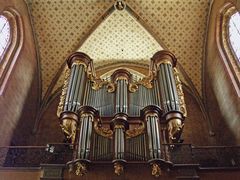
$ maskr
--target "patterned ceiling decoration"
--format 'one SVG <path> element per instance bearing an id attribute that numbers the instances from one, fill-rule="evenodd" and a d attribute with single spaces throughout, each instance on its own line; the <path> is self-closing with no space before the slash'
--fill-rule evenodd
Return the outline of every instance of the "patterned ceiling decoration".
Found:
<path id="1" fill-rule="evenodd" d="M 86 53 L 94 60 L 94 64 L 95 68 L 107 65 L 124 61 L 129 61 L 135 63 L 149 64 L 150 60 L 154 53 L 158 51 L 163 49 L 159 44 L 144 28 L 144 27 L 125 10 L 120 11 L 116 10 L 106 18 L 96 29 L 84 43 L 79 50 Z"/>
<path id="2" fill-rule="evenodd" d="M 113 4 L 115 0 L 26 0 L 31 11 L 36 36 L 38 41 L 41 63 L 43 96 L 56 72 L 69 54 L 78 49 L 80 44 L 99 19 Z M 125 0 L 130 7 L 136 12 L 149 28 L 155 34 L 156 38 L 161 40 L 176 56 L 200 93 L 201 93 L 201 76 L 203 53 L 204 42 L 207 18 L 207 14 L 209 7 L 209 0 Z M 144 61 L 149 56 L 151 51 L 156 47 L 153 40 L 151 46 L 145 47 L 144 52 L 148 52 L 148 55 L 141 53 L 142 44 L 135 44 L 141 42 L 140 38 L 137 36 L 134 38 L 124 38 L 117 35 L 118 39 L 114 37 L 105 39 L 101 37 L 97 37 L 97 44 L 102 41 L 102 46 L 98 47 L 94 44 L 90 43 L 91 38 L 87 40 L 86 44 L 81 49 L 90 52 L 86 45 L 91 44 L 96 54 L 89 54 L 95 61 L 100 60 L 105 57 L 112 62 L 116 60 L 123 60 L 123 54 L 132 59 Z M 135 24 L 135 27 L 141 32 L 146 31 L 142 28 L 140 28 L 138 23 L 131 18 L 128 14 L 124 15 L 125 11 L 122 11 L 122 15 L 115 12 L 100 25 L 99 30 L 95 30 L 96 36 L 101 34 L 105 37 L 110 37 L 107 33 L 116 26 L 121 27 L 123 32 L 127 31 L 126 24 L 130 30 L 134 30 L 129 24 Z M 125 42 L 122 48 L 121 38 L 128 42 L 139 46 L 138 50 L 133 55 L 127 47 L 131 48 Z M 121 44 L 113 52 L 108 49 L 109 45 L 116 42 L 110 42 L 110 39 L 117 41 Z M 108 22 L 113 18 L 123 19 L 123 17 L 128 18 L 128 24 L 124 22 L 118 24 L 114 21 Z M 150 37 L 148 37 L 148 44 L 150 43 Z M 109 24 L 104 26 L 105 22 Z M 148 33 L 145 33 L 146 38 Z"/>
<path id="3" fill-rule="evenodd" d="M 40 56 L 42 83 L 42 95 L 44 96 L 56 72 L 69 55 L 71 53 L 75 51 L 79 48 L 79 43 L 86 35 L 94 25 L 101 16 L 110 8 L 113 3 L 113 0 L 84 0 L 86 1 L 80 0 L 26 0 L 32 16 L 34 28 L 38 44 L 39 52 Z"/>
<path id="4" fill-rule="evenodd" d="M 170 51 L 174 53 L 191 79 L 199 93 L 201 94 L 202 88 L 202 78 L 201 76 L 203 55 L 204 41 L 206 32 L 207 18 L 210 2 L 209 4 L 209 0 L 150 0 L 152 1 L 144 0 L 126 0 L 129 6 L 142 18 L 145 23 L 157 37 L 159 39 L 164 43 Z"/>

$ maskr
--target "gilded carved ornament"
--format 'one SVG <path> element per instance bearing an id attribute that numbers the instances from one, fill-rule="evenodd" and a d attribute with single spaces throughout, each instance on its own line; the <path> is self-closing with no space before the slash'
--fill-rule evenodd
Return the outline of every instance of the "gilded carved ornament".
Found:
<path id="1" fill-rule="evenodd" d="M 132 138 L 145 133 L 145 123 L 143 122 L 141 122 L 141 125 L 139 127 L 129 130 L 126 131 L 126 137 L 127 139 Z"/>
<path id="2" fill-rule="evenodd" d="M 128 90 L 133 93 L 137 91 L 138 89 L 138 85 L 135 83 L 129 83 Z"/>
<path id="3" fill-rule="evenodd" d="M 114 126 L 114 129 L 125 129 L 124 125 L 118 124 Z"/>
<path id="4" fill-rule="evenodd" d="M 153 86 L 152 82 L 155 76 L 153 71 L 150 71 L 149 74 L 149 76 L 145 76 L 144 78 L 137 82 L 135 83 L 141 85 L 142 85 L 147 88 L 149 89 L 153 87 Z"/>
<path id="5" fill-rule="evenodd" d="M 104 137 L 112 139 L 113 133 L 113 131 L 107 128 L 101 127 L 99 123 L 99 119 L 98 121 L 94 121 L 94 129 L 97 134 Z"/>
<path id="6" fill-rule="evenodd" d="M 87 169 L 85 164 L 83 163 L 77 162 L 76 165 L 76 169 L 75 174 L 78 176 L 82 176 L 86 174 L 87 173 Z"/>
<path id="7" fill-rule="evenodd" d="M 174 142 L 178 139 L 176 138 L 181 136 L 179 136 L 184 126 L 184 122 L 183 124 L 182 121 L 179 119 L 172 119 L 168 122 L 167 126 L 168 134 L 170 143 L 176 143 Z"/>
<path id="8" fill-rule="evenodd" d="M 160 166 L 156 163 L 153 163 L 152 166 L 152 175 L 156 177 L 159 177 L 161 174 L 162 173 L 161 170 Z"/>
<path id="9" fill-rule="evenodd" d="M 114 83 L 109 82 L 107 85 L 107 91 L 111 93 L 115 92 L 116 88 L 116 84 Z"/>
<path id="10" fill-rule="evenodd" d="M 61 123 L 60 126 L 63 132 L 67 138 L 67 139 L 71 140 L 71 143 L 74 144 L 76 136 L 77 126 L 77 122 L 75 120 L 66 118 L 67 119 L 63 119 L 62 121 L 62 125 Z"/>
<path id="11" fill-rule="evenodd" d="M 115 163 L 114 164 L 114 173 L 119 176 L 120 175 L 123 173 L 123 165 L 117 162 Z"/>
<path id="12" fill-rule="evenodd" d="M 183 114 L 184 117 L 187 117 L 187 113 L 186 106 L 185 102 L 184 95 L 182 87 L 182 85 L 181 81 L 179 77 L 179 73 L 177 69 L 175 68 L 173 68 L 173 71 L 176 84 L 177 92 L 179 98 L 180 110 Z"/>
<path id="13" fill-rule="evenodd" d="M 60 97 L 60 101 L 57 109 L 57 115 L 59 118 L 61 113 L 62 113 L 64 105 L 64 102 L 66 97 L 67 89 L 69 81 L 70 74 L 70 70 L 67 66 L 65 69 L 64 80 L 64 82 L 61 95 Z"/>

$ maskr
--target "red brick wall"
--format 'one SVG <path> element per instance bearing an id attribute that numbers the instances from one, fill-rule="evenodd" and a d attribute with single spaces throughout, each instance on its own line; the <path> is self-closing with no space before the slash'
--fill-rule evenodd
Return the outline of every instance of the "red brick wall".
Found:
<path id="1" fill-rule="evenodd" d="M 16 9 L 21 15 L 23 21 L 24 35 L 24 39 L 23 46 L 18 57 L 16 64 L 15 64 L 9 79 L 6 86 L 4 93 L 0 97 L 0 117 L 1 121 L 0 132 L 1 139 L 0 140 L 0 145 L 9 145 L 14 131 L 19 125 L 19 120 L 24 112 L 28 114 L 24 118 L 24 122 L 22 121 L 21 123 L 31 123 L 34 119 L 36 113 L 37 97 L 39 96 L 38 91 L 38 84 L 32 81 L 37 81 L 37 64 L 35 48 L 34 41 L 26 4 L 25 4 L 24 0 L 0 0 L 0 12 L 9 6 Z"/>

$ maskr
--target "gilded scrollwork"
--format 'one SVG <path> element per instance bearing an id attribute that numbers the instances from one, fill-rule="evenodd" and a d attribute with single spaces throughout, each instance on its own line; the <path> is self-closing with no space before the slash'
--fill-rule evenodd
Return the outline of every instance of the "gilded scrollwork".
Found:
<path id="1" fill-rule="evenodd" d="M 115 92 L 116 88 L 116 87 L 115 83 L 111 83 L 111 82 L 107 84 L 107 91 L 111 93 Z"/>
<path id="2" fill-rule="evenodd" d="M 102 127 L 100 126 L 98 121 L 94 121 L 94 128 L 96 133 L 104 137 L 112 139 L 113 133 L 113 131 L 107 128 Z"/>
<path id="3" fill-rule="evenodd" d="M 153 163 L 152 166 L 152 175 L 156 177 L 159 177 L 161 174 L 161 170 L 160 166 L 156 163 Z"/>
<path id="4" fill-rule="evenodd" d="M 138 89 L 138 85 L 135 83 L 129 83 L 128 90 L 133 93 L 137 91 Z"/>
<path id="5" fill-rule="evenodd" d="M 69 82 L 70 70 L 67 66 L 65 69 L 64 80 L 64 84 L 62 90 L 61 97 L 60 95 L 60 100 L 57 110 L 57 115 L 59 118 L 62 111 L 63 111 L 64 103 L 66 96 L 68 84 Z"/>
<path id="6" fill-rule="evenodd" d="M 97 90 L 101 89 L 103 85 L 108 83 L 108 82 L 101 79 L 99 78 L 94 79 L 92 80 L 93 84 L 92 85 L 92 89 Z"/>
<path id="7" fill-rule="evenodd" d="M 135 137 L 141 134 L 145 133 L 145 126 L 144 122 L 141 122 L 141 125 L 139 127 L 129 130 L 126 131 L 126 137 L 127 139 Z"/>
<path id="8" fill-rule="evenodd" d="M 182 88 L 182 84 L 180 79 L 179 77 L 179 73 L 177 69 L 175 68 L 173 68 L 174 76 L 176 84 L 177 92 L 179 98 L 180 110 L 183 114 L 184 117 L 187 117 L 187 113 L 185 101 L 184 97 L 184 93 Z"/>
<path id="9" fill-rule="evenodd" d="M 85 164 L 83 163 L 77 162 L 76 165 L 76 169 L 75 174 L 78 176 L 82 176 L 86 174 L 87 172 L 87 168 Z"/>
<path id="10" fill-rule="evenodd" d="M 137 84 L 145 86 L 145 87 L 150 89 L 151 87 L 152 89 L 153 85 L 152 83 L 155 75 L 154 74 L 152 71 L 150 71 L 148 76 L 143 77 L 142 79 L 135 83 Z"/>

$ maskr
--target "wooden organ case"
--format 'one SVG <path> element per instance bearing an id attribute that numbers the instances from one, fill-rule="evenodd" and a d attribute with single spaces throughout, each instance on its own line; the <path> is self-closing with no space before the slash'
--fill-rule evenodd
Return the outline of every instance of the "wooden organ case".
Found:
<path id="1" fill-rule="evenodd" d="M 113 72 L 111 76 L 101 79 L 96 77 L 94 70 L 92 59 L 86 54 L 79 52 L 72 54 L 67 60 L 68 68 L 65 73 L 65 80 L 58 109 L 58 114 L 61 127 L 68 141 L 72 144 L 73 152 L 72 161 L 68 162 L 67 166 L 78 175 L 83 175 L 87 172 L 88 166 L 97 161 L 104 162 L 112 162 L 115 174 L 120 176 L 124 171 L 124 165 L 129 162 L 148 162 L 152 169 L 152 175 L 159 176 L 162 170 L 171 167 L 172 163 L 168 147 L 163 144 L 174 143 L 172 144 L 181 143 L 181 135 L 186 115 L 186 110 L 182 88 L 176 67 L 177 61 L 174 55 L 168 51 L 163 50 L 158 52 L 151 58 L 149 71 L 149 75 L 140 79 L 125 69 L 118 69 Z"/>

